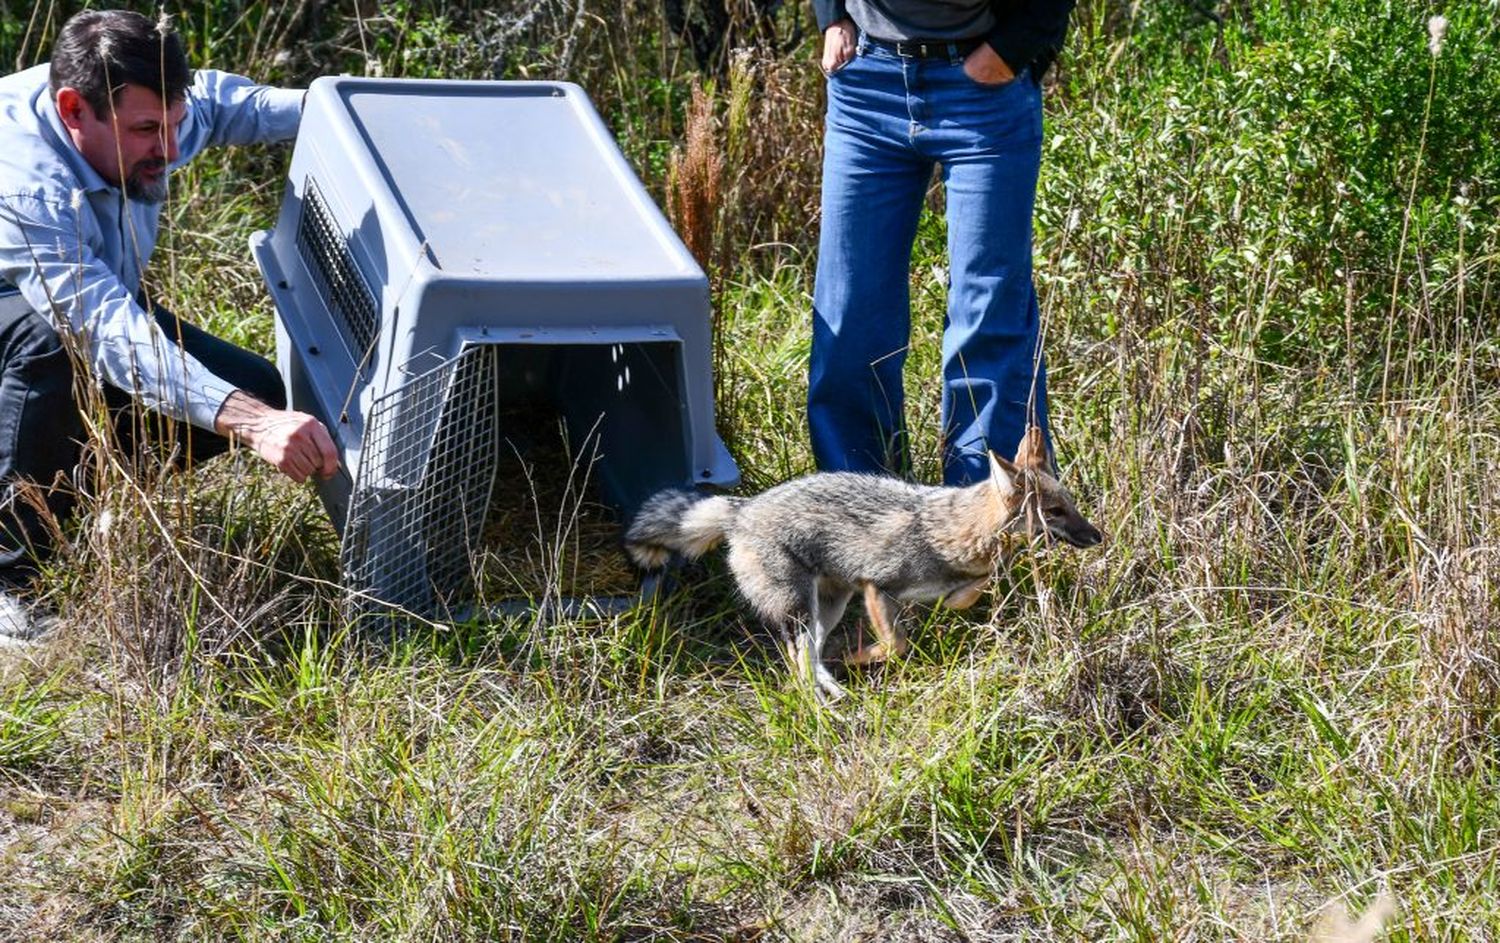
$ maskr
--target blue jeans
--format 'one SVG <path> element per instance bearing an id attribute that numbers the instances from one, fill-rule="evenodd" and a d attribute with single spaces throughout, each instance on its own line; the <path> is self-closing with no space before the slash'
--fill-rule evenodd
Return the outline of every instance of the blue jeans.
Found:
<path id="1" fill-rule="evenodd" d="M 909 268 L 918 219 L 935 163 L 941 165 L 946 191 L 950 290 L 942 346 L 943 479 L 953 485 L 979 480 L 988 475 L 986 448 L 1012 457 L 1029 421 L 1047 431 L 1044 369 L 1038 346 L 1039 310 L 1032 280 L 1032 218 L 1042 141 L 1041 92 L 1027 72 L 1003 86 L 980 86 L 963 72 L 961 59 L 904 59 L 861 38 L 857 56 L 829 77 L 822 193 L 822 226 L 815 284 L 808 414 L 814 456 L 820 470 L 905 471 L 908 467 L 902 369 L 910 339 Z"/>

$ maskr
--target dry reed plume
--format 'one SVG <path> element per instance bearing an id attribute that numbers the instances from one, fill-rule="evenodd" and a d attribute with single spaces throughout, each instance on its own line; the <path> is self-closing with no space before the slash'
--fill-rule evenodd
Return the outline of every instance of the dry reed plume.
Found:
<path id="1" fill-rule="evenodd" d="M 683 144 L 673 150 L 668 169 L 668 203 L 669 217 L 688 248 L 705 272 L 712 274 L 714 267 L 714 240 L 716 216 L 720 205 L 723 165 L 715 133 L 713 96 L 706 87 L 699 85 L 694 87 L 687 113 Z"/>

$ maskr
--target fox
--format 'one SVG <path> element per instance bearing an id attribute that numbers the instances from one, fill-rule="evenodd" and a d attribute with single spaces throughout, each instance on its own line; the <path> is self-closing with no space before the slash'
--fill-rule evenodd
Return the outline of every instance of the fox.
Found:
<path id="1" fill-rule="evenodd" d="M 928 486 L 878 474 L 822 471 L 785 482 L 752 497 L 712 496 L 680 489 L 666 489 L 649 497 L 628 525 L 624 540 L 627 555 L 644 571 L 662 569 L 675 555 L 687 560 L 699 559 L 722 543 L 728 544 L 728 564 L 740 592 L 766 624 L 780 631 L 795 673 L 821 698 L 836 700 L 847 694 L 822 661 L 822 647 L 855 595 L 860 594 L 876 640 L 849 655 L 850 664 L 870 664 L 906 653 L 909 644 L 896 618 L 899 603 L 936 603 L 963 610 L 975 604 L 987 586 L 1010 535 L 1055 540 L 1083 549 L 1102 543 L 1103 534 L 1080 513 L 1072 495 L 1053 475 L 1040 428 L 1029 426 L 1011 462 L 990 451 L 988 479 L 966 486 Z"/>

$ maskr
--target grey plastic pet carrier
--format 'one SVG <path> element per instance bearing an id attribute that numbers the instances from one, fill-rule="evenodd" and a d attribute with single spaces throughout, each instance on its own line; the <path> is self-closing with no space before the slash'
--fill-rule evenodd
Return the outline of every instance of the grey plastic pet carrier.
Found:
<path id="1" fill-rule="evenodd" d="M 555 415 L 573 442 L 589 442 L 598 456 L 593 470 L 602 497 L 625 517 L 654 491 L 665 486 L 733 485 L 739 472 L 714 430 L 707 279 L 646 193 L 581 89 L 568 83 L 401 80 L 336 77 L 316 80 L 309 91 L 278 221 L 250 242 L 276 306 L 278 360 L 293 407 L 318 416 L 329 428 L 340 451 L 341 473 L 320 487 L 324 503 L 342 535 L 342 562 L 351 596 L 429 615 L 449 614 L 474 594 L 471 565 L 494 494 L 527 483 L 496 478 L 496 459 L 510 421 L 529 410 Z"/>

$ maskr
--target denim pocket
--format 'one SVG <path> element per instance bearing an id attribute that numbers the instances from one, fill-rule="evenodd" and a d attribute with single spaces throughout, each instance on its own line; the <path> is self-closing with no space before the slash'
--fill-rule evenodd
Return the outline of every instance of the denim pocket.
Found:
<path id="1" fill-rule="evenodd" d="M 824 72 L 825 79 L 829 79 L 845 71 L 859 56 L 857 51 L 833 69 Z"/>
<path id="2" fill-rule="evenodd" d="M 997 83 L 986 83 L 973 78 L 964 67 L 962 62 L 959 62 L 959 72 L 970 85 L 976 88 L 989 91 L 997 91 L 1010 88 L 1019 84 L 1029 76 L 1029 68 L 1024 68 L 1019 72 L 1015 73 L 1011 79 Z"/>

